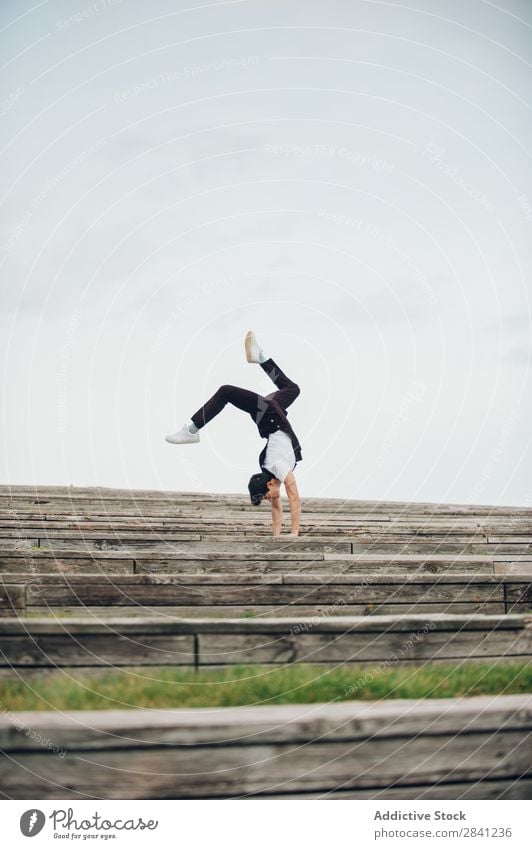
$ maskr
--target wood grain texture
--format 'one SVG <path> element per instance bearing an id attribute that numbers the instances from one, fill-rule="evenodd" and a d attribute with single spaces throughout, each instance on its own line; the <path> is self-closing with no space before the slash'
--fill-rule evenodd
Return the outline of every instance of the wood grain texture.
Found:
<path id="1" fill-rule="evenodd" d="M 0 616 L 7 616 L 15 614 L 20 614 L 24 613 L 26 605 L 26 586 L 20 583 L 16 584 L 8 582 L 0 582 Z"/>
<path id="2" fill-rule="evenodd" d="M 339 663 L 388 663 L 466 658 L 482 660 L 498 657 L 524 659 L 532 653 L 532 618 L 521 614 L 493 615 L 454 615 L 429 613 L 392 616 L 320 616 L 308 618 L 267 618 L 171 619 L 163 617 L 106 617 L 102 619 L 67 618 L 59 620 L 44 618 L 0 619 L 0 666 L 4 668 L 89 666 L 111 664 L 116 666 L 157 665 L 221 666 L 234 664 Z"/>
<path id="3" fill-rule="evenodd" d="M 370 789 L 356 788 L 327 791 L 289 794 L 278 793 L 259 797 L 265 800 L 297 799 L 338 801 L 355 799 L 362 800 L 432 800 L 530 800 L 532 796 L 532 778 L 520 777 L 504 779 L 495 779 L 485 778 L 479 781 L 400 786 L 396 784 L 390 786 Z"/>
<path id="4" fill-rule="evenodd" d="M 32 607 L 151 605 L 156 606 L 176 605 L 181 606 L 258 607 L 262 605 L 288 607 L 302 604 L 320 611 L 329 608 L 338 613 L 345 607 L 358 604 L 370 611 L 376 606 L 388 603 L 412 606 L 431 604 L 434 610 L 450 613 L 451 607 L 468 603 L 474 605 L 470 610 L 481 612 L 505 612 L 515 603 L 532 605 L 532 588 L 529 582 L 525 583 L 521 574 L 513 573 L 497 576 L 447 574 L 435 580 L 422 575 L 380 575 L 273 573 L 254 573 L 249 574 L 197 573 L 169 574 L 156 573 L 95 575 L 91 574 L 18 574 L 21 600 L 17 605 L 23 608 L 23 602 Z M 12 585 L 9 577 L 0 576 L 0 587 Z M 500 605 L 496 610 L 483 610 L 484 605 Z"/>
<path id="5" fill-rule="evenodd" d="M 269 511 L 252 508 L 244 495 L 136 491 L 95 488 L 1 486 L 0 497 L 0 675 L 33 680 L 58 667 L 68 675 L 92 675 L 113 667 L 149 674 L 153 665 L 210 669 L 234 663 L 257 663 L 267 667 L 289 663 L 390 665 L 478 661 L 531 659 L 532 508 L 303 498 L 301 537 L 272 540 Z M 12 754 L 0 762 L 0 790 L 12 798 L 249 798 L 529 798 L 532 788 L 530 746 L 531 710 L 529 697 L 491 697 L 487 699 L 335 704 L 196 711 L 111 711 L 53 714 L 0 715 L 0 746 Z M 64 758 L 46 748 L 37 740 L 48 739 L 65 748 Z"/>
<path id="6" fill-rule="evenodd" d="M 232 607 L 236 615 L 244 609 L 260 611 L 261 606 L 286 610 L 286 615 L 291 616 L 291 606 L 306 607 L 310 613 L 335 614 L 384 612 L 381 605 L 394 605 L 393 612 L 410 612 L 431 610 L 442 613 L 509 613 L 517 603 L 521 610 L 532 610 L 532 587 L 526 576 L 514 571 L 498 575 L 471 575 L 447 573 L 435 578 L 420 574 L 310 574 L 305 572 L 197 573 L 141 573 L 135 574 L 17 573 L 18 584 L 16 608 L 22 610 L 25 605 L 32 608 L 97 607 L 147 606 L 152 607 L 189 607 L 201 616 L 203 608 L 219 608 L 221 614 L 225 615 L 223 608 Z M 12 576 L 0 574 L 0 588 L 14 586 Z M 298 564 L 289 563 L 287 569 Z"/>
<path id="7" fill-rule="evenodd" d="M 365 792 L 368 799 L 399 786 L 402 798 L 425 798 L 430 788 L 462 785 L 470 798 L 494 798 L 494 781 L 500 794 L 510 794 L 510 798 L 525 798 L 531 782 L 529 741 L 532 725 L 531 696 L 505 696 L 451 700 L 372 702 L 347 702 L 331 705 L 284 706 L 152 711 L 83 711 L 72 714 L 30 712 L 0 719 L 0 747 L 11 756 L 0 765 L 0 790 L 11 798 L 227 798 L 339 794 L 341 799 Z M 488 775 L 490 786 L 482 787 Z"/>

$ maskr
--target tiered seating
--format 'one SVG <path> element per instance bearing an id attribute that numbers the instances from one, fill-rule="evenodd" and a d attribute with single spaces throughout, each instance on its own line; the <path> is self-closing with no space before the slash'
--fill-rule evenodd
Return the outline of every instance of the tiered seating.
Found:
<path id="1" fill-rule="evenodd" d="M 42 674 L 48 669 L 174 666 L 201 668 L 246 663 L 270 665 L 300 662 L 319 664 L 417 664 L 429 661 L 525 660 L 531 657 L 532 509 L 308 499 L 303 502 L 301 537 L 272 539 L 268 504 L 254 509 L 244 496 L 67 488 L 0 487 L 0 672 L 4 675 Z M 257 784 L 239 760 L 239 779 L 221 788 L 204 783 L 206 795 L 264 794 L 272 784 Z M 332 774 L 317 787 L 289 779 L 287 793 L 336 792 L 341 775 Z M 501 793 L 520 797 L 512 785 L 520 764 L 508 762 L 506 771 L 493 773 Z M 404 799 L 430 794 L 431 774 L 414 772 Z M 42 778 L 47 774 L 46 753 L 35 751 L 17 776 L 23 795 L 36 761 L 43 764 Z M 134 772 L 119 793 L 148 797 L 148 791 Z M 87 794 L 88 775 L 68 780 L 73 796 Z M 370 768 L 371 786 L 384 794 L 392 773 L 375 775 Z M 453 783 L 474 794 L 475 772 L 456 776 Z M 338 793 L 364 794 L 370 785 L 346 783 Z M 455 754 L 450 742 L 446 761 L 436 762 L 435 772 L 449 769 Z M 144 722 L 131 712 L 116 719 L 121 724 Z M 172 714 L 174 740 L 181 740 L 181 720 Z M 522 740 L 530 715 L 524 711 L 516 739 Z M 45 796 L 35 778 L 31 798 Z M 352 703 L 345 717 L 367 709 Z M 67 719 L 57 732 L 68 737 L 70 727 Z M 349 741 L 356 725 L 346 718 Z M 477 792 L 495 795 L 494 784 Z M 15 732 L 4 717 L 10 742 Z M 77 738 L 81 749 L 95 742 Z M 176 793 L 171 780 L 163 792 Z M 77 754 L 68 767 L 76 773 Z M 182 794 L 200 793 L 196 785 Z M 163 759 L 158 772 L 169 772 Z M 497 703 L 504 714 L 504 695 Z M 398 707 L 398 718 L 409 711 Z"/>
<path id="2" fill-rule="evenodd" d="M 185 617 L 288 617 L 293 628 L 296 617 L 374 616 L 526 614 L 530 609 L 530 576 L 532 572 L 532 511 L 522 509 L 308 499 L 303 505 L 302 535 L 297 540 L 271 538 L 268 505 L 252 509 L 245 497 L 87 489 L 0 487 L 0 611 L 20 615 L 52 614 L 57 617 L 151 615 L 168 620 Z"/>

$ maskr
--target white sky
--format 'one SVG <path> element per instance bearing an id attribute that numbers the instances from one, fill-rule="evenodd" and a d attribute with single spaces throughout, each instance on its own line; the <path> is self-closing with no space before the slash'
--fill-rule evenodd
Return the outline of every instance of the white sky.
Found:
<path id="1" fill-rule="evenodd" d="M 244 493 L 263 444 L 249 416 L 229 407 L 202 432 L 199 446 L 169 446 L 163 436 L 178 427 L 224 382 L 267 393 L 274 389 L 259 367 L 245 363 L 244 332 L 252 327 L 266 350 L 303 389 L 289 416 L 304 451 L 296 472 L 302 495 L 532 505 L 530 276 L 532 235 L 531 120 L 532 5 L 529 1 L 413 0 L 407 6 L 393 0 L 275 0 L 178 4 L 172 0 L 1 2 L 2 89 L 0 353 L 3 379 L 1 483 L 100 485 Z"/>

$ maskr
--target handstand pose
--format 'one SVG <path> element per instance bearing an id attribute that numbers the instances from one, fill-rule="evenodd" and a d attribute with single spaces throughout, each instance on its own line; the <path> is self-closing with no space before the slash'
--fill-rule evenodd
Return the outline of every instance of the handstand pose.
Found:
<path id="1" fill-rule="evenodd" d="M 191 418 L 180 431 L 166 436 L 166 441 L 174 444 L 199 443 L 199 430 L 220 412 L 228 402 L 248 413 L 256 424 L 260 435 L 268 440 L 259 456 L 261 472 L 251 476 L 248 486 L 252 505 L 259 505 L 265 497 L 271 503 L 273 536 L 280 537 L 282 518 L 282 508 L 280 492 L 280 483 L 284 482 L 291 512 L 291 537 L 297 537 L 299 533 L 301 506 L 296 482 L 293 471 L 297 462 L 302 460 L 301 447 L 297 438 L 288 421 L 286 408 L 300 395 L 300 388 L 283 373 L 272 359 L 266 357 L 257 342 L 253 333 L 249 330 L 245 339 L 246 358 L 249 363 L 259 363 L 277 387 L 277 391 L 265 396 L 233 385 L 222 385 L 216 392 Z"/>

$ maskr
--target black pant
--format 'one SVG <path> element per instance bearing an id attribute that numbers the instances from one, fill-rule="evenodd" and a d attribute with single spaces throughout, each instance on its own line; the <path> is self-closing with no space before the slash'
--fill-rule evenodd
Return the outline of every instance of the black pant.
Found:
<path id="1" fill-rule="evenodd" d="M 267 408 L 265 399 L 274 399 L 285 409 L 297 398 L 300 392 L 299 386 L 289 379 L 270 357 L 268 360 L 260 364 L 262 368 L 278 388 L 276 392 L 263 396 L 255 392 L 232 385 L 222 385 L 215 393 L 191 418 L 196 427 L 201 428 L 214 418 L 229 403 L 250 414 L 258 425 Z"/>

